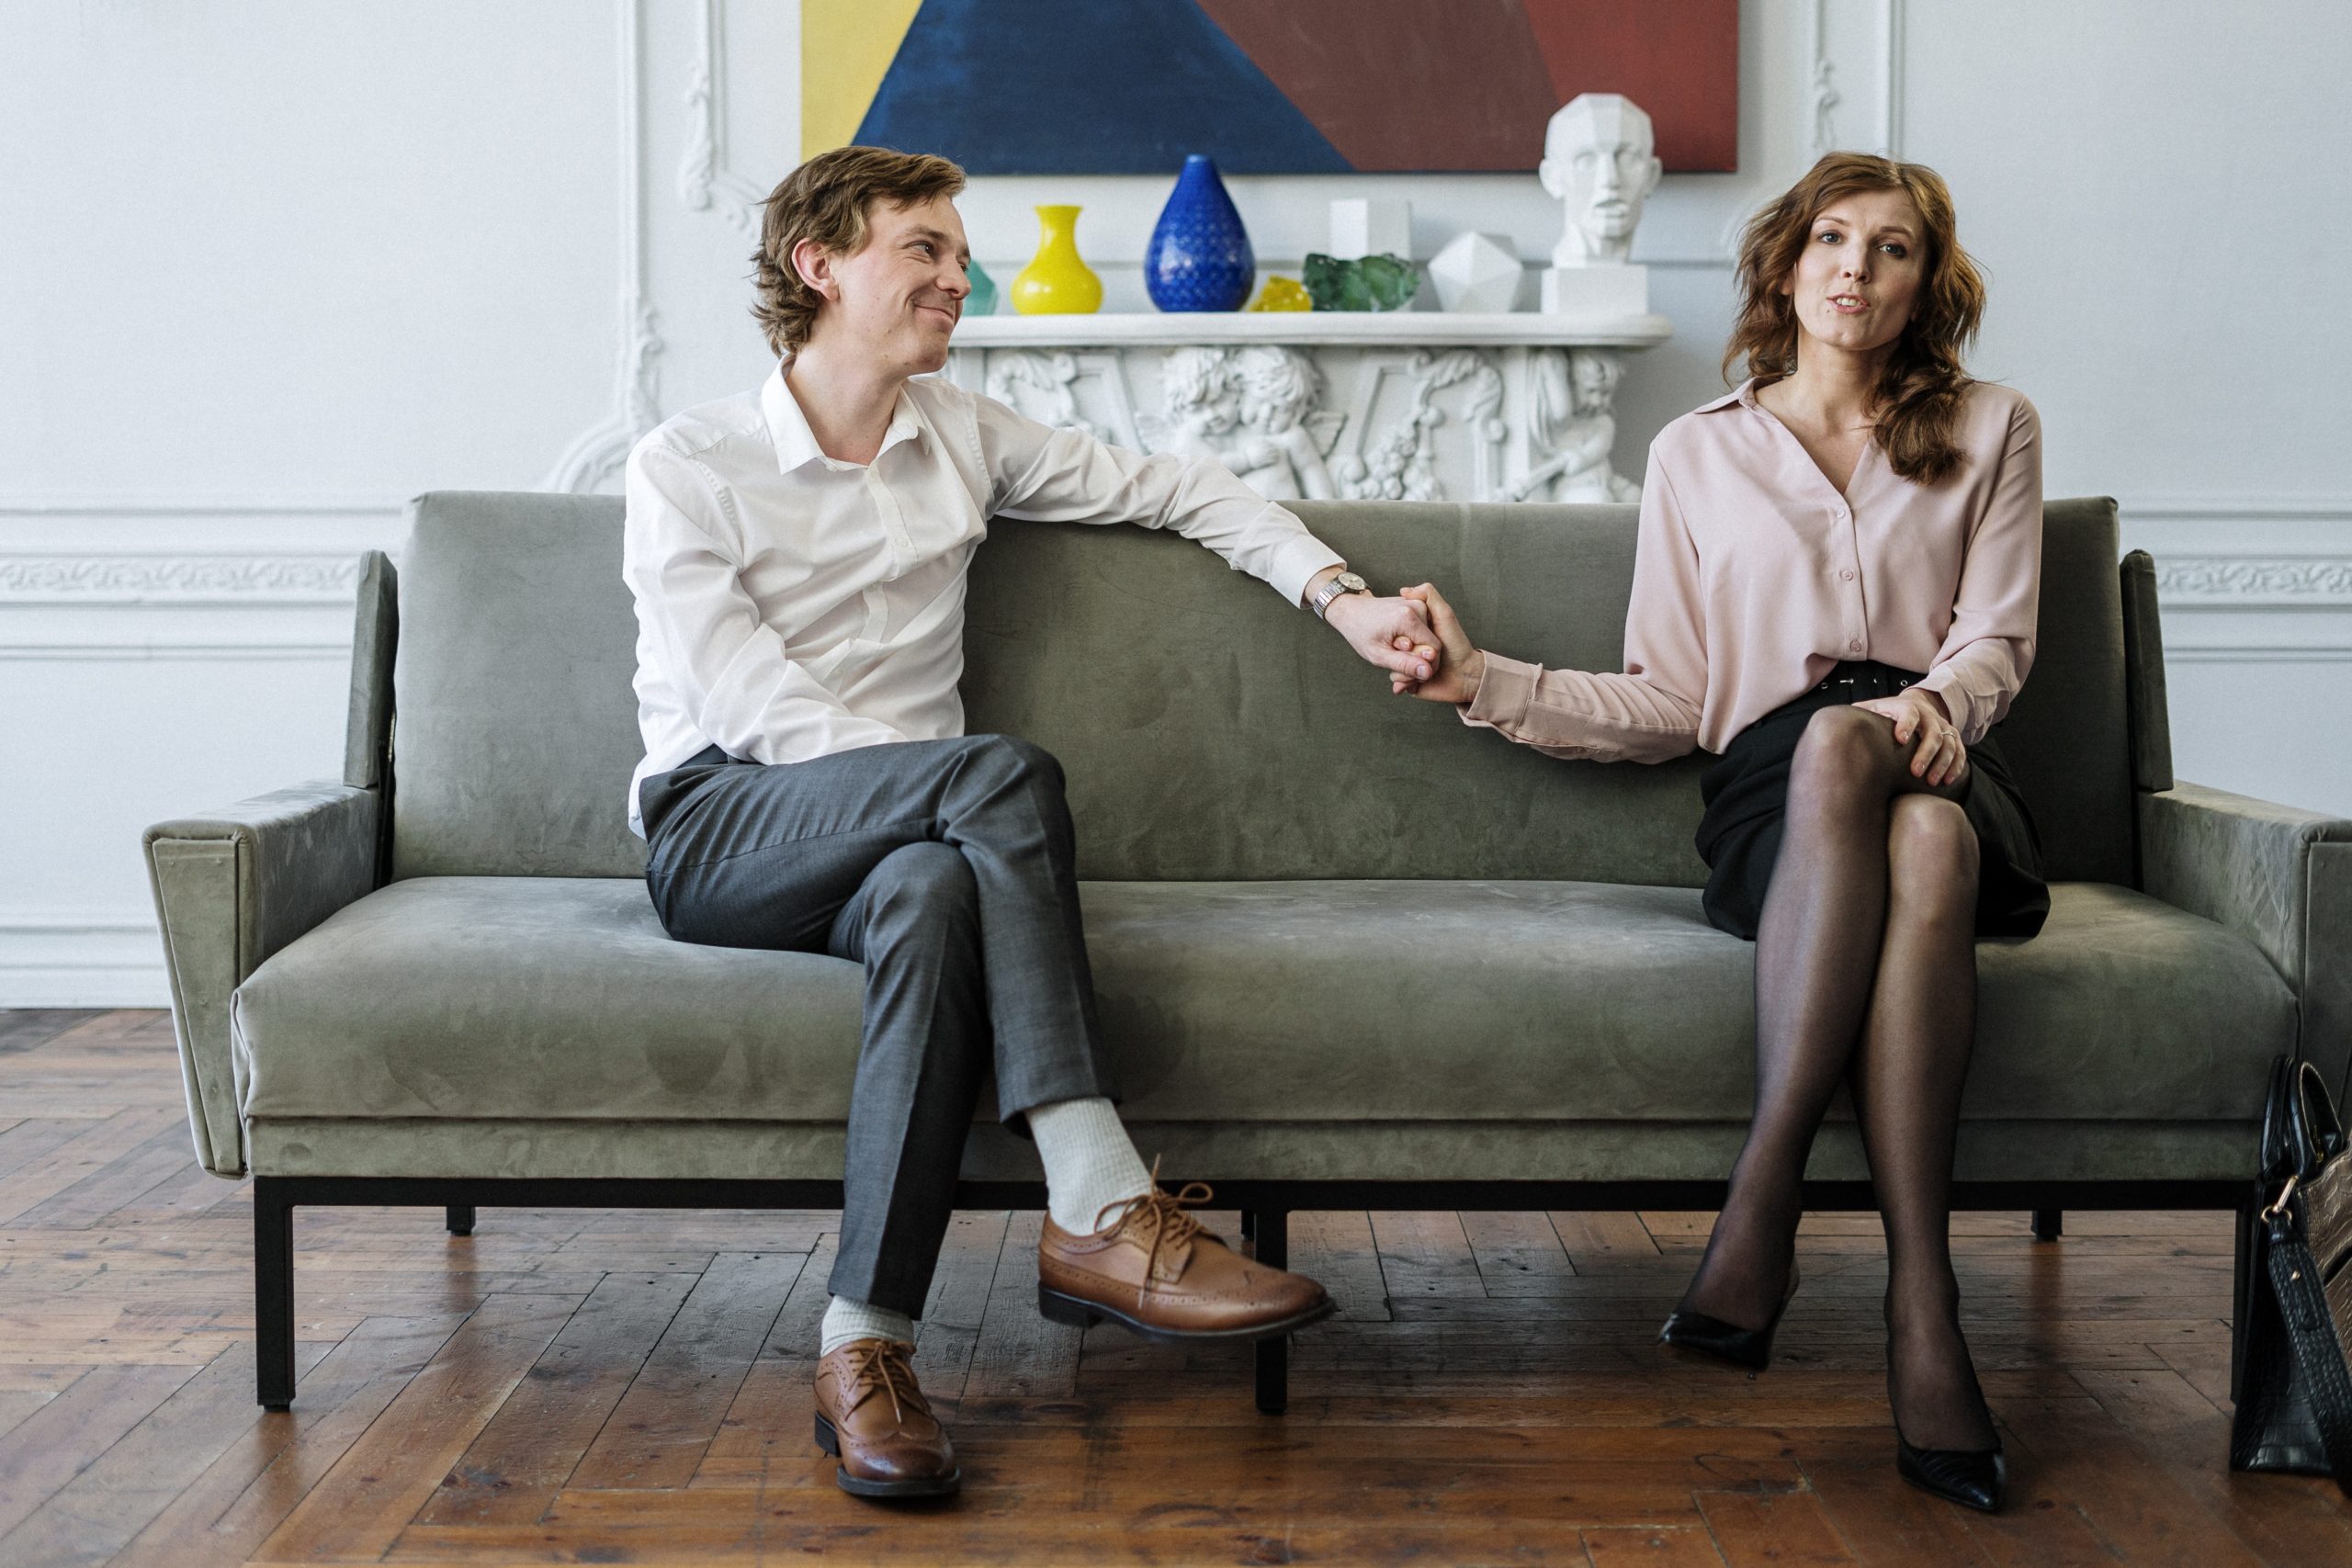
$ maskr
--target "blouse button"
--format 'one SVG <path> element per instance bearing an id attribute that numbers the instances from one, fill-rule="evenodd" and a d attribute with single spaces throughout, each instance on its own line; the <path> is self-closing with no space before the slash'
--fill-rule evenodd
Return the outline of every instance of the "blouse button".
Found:
<path id="1" fill-rule="evenodd" d="M 1851 639 L 1848 645 L 1849 651 L 1858 653 L 1862 650 L 1863 645 L 1860 639 Z"/>

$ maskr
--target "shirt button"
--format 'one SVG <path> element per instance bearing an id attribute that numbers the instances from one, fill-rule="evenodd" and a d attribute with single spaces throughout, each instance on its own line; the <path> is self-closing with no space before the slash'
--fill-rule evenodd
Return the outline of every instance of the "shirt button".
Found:
<path id="1" fill-rule="evenodd" d="M 1859 639 L 1851 639 L 1848 644 L 1849 651 L 1859 653 L 1863 649 L 1863 643 Z"/>
<path id="2" fill-rule="evenodd" d="M 1850 581 L 1855 579 L 1856 573 L 1850 570 L 1843 570 L 1839 574 L 1841 580 Z"/>

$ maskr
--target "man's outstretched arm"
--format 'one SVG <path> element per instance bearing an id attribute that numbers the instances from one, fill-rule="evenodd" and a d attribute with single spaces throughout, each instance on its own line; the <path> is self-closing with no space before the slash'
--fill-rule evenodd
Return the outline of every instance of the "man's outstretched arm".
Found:
<path id="1" fill-rule="evenodd" d="M 1125 523 L 1176 531 L 1215 550 L 1235 569 L 1251 573 L 1304 608 L 1346 564 L 1287 510 L 1262 498 L 1213 460 L 1134 453 L 1070 429 L 1048 427 L 990 400 L 976 400 L 982 447 L 993 490 L 989 512 L 1024 518 L 1082 523 Z M 1408 680 L 1426 679 L 1436 671 L 1438 645 L 1419 606 L 1402 599 L 1343 593 L 1325 607 L 1325 618 L 1364 660 Z"/>

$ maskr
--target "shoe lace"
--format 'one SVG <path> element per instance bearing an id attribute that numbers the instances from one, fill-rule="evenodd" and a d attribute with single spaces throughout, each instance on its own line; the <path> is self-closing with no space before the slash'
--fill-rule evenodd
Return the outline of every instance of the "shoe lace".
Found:
<path id="1" fill-rule="evenodd" d="M 849 1406 L 854 1409 L 871 1396 L 876 1384 L 891 1397 L 894 1421 L 903 1423 L 908 1407 L 928 1416 L 929 1408 L 910 1363 L 913 1347 L 899 1341 L 879 1339 L 854 1343 L 846 1348 L 852 1387 L 859 1392 Z"/>
<path id="2" fill-rule="evenodd" d="M 1150 1172 L 1152 1186 L 1143 1194 L 1102 1206 L 1094 1216 L 1093 1230 L 1098 1234 L 1133 1224 L 1145 1233 L 1140 1238 L 1147 1251 L 1147 1262 L 1142 1283 L 1138 1286 L 1137 1302 L 1140 1306 L 1150 1283 L 1157 1276 L 1162 1256 L 1183 1247 L 1203 1232 L 1204 1226 L 1184 1208 L 1206 1204 L 1214 1199 L 1213 1188 L 1203 1182 L 1192 1181 L 1172 1194 L 1159 1187 L 1159 1160 L 1156 1156 Z"/>

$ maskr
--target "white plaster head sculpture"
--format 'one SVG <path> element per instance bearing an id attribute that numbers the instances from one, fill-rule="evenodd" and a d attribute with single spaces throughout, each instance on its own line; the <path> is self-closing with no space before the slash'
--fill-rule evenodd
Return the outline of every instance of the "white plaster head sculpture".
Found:
<path id="1" fill-rule="evenodd" d="M 1566 204 L 1566 226 L 1551 259 L 1556 268 L 1626 263 L 1645 203 L 1662 177 L 1663 164 L 1656 155 L 1652 122 L 1645 111 L 1621 94 L 1582 94 L 1559 109 L 1549 121 L 1539 176 L 1546 192 Z"/>

